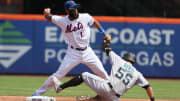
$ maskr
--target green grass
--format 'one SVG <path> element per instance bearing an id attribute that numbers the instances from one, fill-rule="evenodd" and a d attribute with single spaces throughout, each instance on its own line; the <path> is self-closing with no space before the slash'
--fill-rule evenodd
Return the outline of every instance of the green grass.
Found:
<path id="1" fill-rule="evenodd" d="M 48 77 L 32 77 L 16 76 L 18 77 L 12 76 L 0 76 L 0 96 L 6 95 L 15 96 L 31 96 L 35 90 L 39 88 L 44 82 L 47 78 Z M 180 81 L 164 81 L 150 80 L 150 84 L 152 85 L 155 95 L 156 98 L 159 99 L 180 99 L 180 92 L 179 94 L 180 86 Z M 73 97 L 77 96 L 86 95 L 94 96 L 96 95 L 94 91 L 93 91 L 89 88 L 83 83 L 82 85 L 75 87 L 68 88 L 58 94 L 55 93 L 53 89 L 52 89 L 43 95 L 50 96 L 56 96 Z M 120 98 L 148 98 L 147 94 L 146 94 L 145 90 L 138 86 L 135 86 L 135 87 L 131 89 L 123 96 Z M 62 79 L 62 83 L 66 81 L 70 78 L 66 78 Z"/>
<path id="2" fill-rule="evenodd" d="M 180 99 L 180 92 L 179 94 L 180 86 L 180 81 L 163 81 L 151 80 L 149 81 L 153 89 L 155 97 L 159 99 Z M 148 97 L 145 90 L 138 86 L 135 86 L 135 87 L 129 90 L 123 97 L 128 98 L 148 98 Z"/>

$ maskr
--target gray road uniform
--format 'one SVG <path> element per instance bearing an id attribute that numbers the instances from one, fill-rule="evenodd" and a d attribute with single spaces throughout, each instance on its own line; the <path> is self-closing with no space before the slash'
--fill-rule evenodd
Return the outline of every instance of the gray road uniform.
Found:
<path id="1" fill-rule="evenodd" d="M 127 91 L 131 88 L 136 85 L 138 85 L 142 87 L 149 85 L 148 81 L 146 80 L 140 72 L 136 70 L 134 66 L 124 60 L 114 52 L 112 50 L 109 54 L 110 59 L 112 64 L 112 67 L 110 76 L 109 80 L 105 80 L 95 75 L 91 74 L 87 72 L 83 73 L 82 76 L 85 83 L 91 88 L 99 95 L 102 97 L 103 101 L 119 101 L 119 97 L 121 96 Z"/>

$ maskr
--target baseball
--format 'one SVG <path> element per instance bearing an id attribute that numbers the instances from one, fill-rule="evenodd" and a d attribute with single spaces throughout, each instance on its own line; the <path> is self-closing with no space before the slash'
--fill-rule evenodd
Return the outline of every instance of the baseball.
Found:
<path id="1" fill-rule="evenodd" d="M 50 13 L 51 11 L 51 9 L 50 8 L 46 8 L 44 11 L 47 13 Z"/>

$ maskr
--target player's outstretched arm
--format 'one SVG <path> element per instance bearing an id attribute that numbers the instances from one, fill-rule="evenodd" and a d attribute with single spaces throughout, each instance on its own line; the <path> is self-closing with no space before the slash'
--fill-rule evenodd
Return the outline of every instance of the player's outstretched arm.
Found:
<path id="1" fill-rule="evenodd" d="M 150 101 L 155 101 L 155 100 L 152 88 L 151 86 L 147 86 L 149 87 L 145 88 L 148 95 L 150 99 Z"/>
<path id="2" fill-rule="evenodd" d="M 107 34 L 103 27 L 102 27 L 98 21 L 94 19 L 94 23 L 93 26 L 97 28 L 100 32 L 104 34 L 104 40 L 105 38 L 108 42 L 109 40 L 109 44 L 111 42 L 111 38 L 110 34 Z"/>
<path id="3" fill-rule="evenodd" d="M 50 8 L 45 8 L 43 14 L 46 19 L 51 22 L 52 21 L 52 17 L 51 10 Z"/>

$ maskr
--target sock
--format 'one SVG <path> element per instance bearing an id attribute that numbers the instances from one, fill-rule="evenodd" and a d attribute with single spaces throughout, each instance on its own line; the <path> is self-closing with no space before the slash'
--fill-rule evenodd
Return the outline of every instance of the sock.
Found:
<path id="1" fill-rule="evenodd" d="M 77 76 L 66 82 L 61 85 L 60 88 L 64 89 L 68 87 L 77 86 L 81 84 L 83 82 L 82 75 L 78 75 L 80 76 Z"/>

